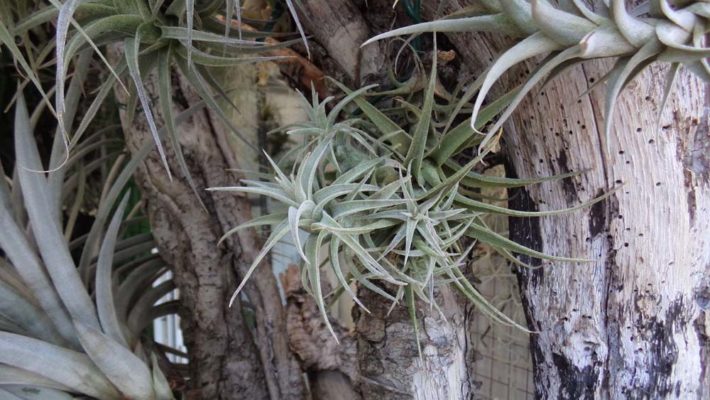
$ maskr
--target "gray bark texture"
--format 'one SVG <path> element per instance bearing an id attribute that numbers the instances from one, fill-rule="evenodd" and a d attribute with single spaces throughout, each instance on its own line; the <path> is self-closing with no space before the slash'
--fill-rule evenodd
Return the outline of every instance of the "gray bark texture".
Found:
<path id="1" fill-rule="evenodd" d="M 248 199 L 223 192 L 205 192 L 204 188 L 235 185 L 240 176 L 228 170 L 241 167 L 230 143 L 230 136 L 217 117 L 204 108 L 178 127 L 181 146 L 205 208 L 201 207 L 196 194 L 190 188 L 177 163 L 174 149 L 167 148 L 169 163 L 176 179 L 169 179 L 156 151 L 152 152 L 139 168 L 135 178 L 143 192 L 152 229 L 161 255 L 172 267 L 182 306 L 182 324 L 190 357 L 191 377 L 189 384 L 191 399 L 302 399 L 306 394 L 300 367 L 288 347 L 285 313 L 269 261 L 264 261 L 254 273 L 244 291 L 246 301 L 239 299 L 232 308 L 228 308 L 228 299 L 262 246 L 255 231 L 243 231 L 218 246 L 218 240 L 228 229 L 252 219 L 251 207 Z M 152 140 L 143 115 L 139 114 L 131 125 L 121 114 L 129 147 L 133 153 L 146 141 Z M 180 75 L 175 72 L 174 83 L 175 103 L 179 108 L 175 114 L 199 102 L 199 98 Z M 246 96 L 240 103 L 247 128 L 254 125 L 255 118 L 250 120 L 249 111 L 256 112 L 255 92 L 254 88 L 242 87 Z M 231 77 L 231 84 L 254 85 L 253 71 L 246 68 Z"/>
<path id="2" fill-rule="evenodd" d="M 709 97 L 708 86 L 685 71 L 678 77 L 672 96 L 656 127 L 665 79 L 665 67 L 656 64 L 628 86 L 617 103 L 612 134 L 607 148 L 603 131 L 604 85 L 583 97 L 579 96 L 610 69 L 609 62 L 588 62 L 565 73 L 527 98 L 504 129 L 510 175 L 524 177 L 546 176 L 574 171 L 586 171 L 582 176 L 532 187 L 513 193 L 511 206 L 526 210 L 550 210 L 578 204 L 615 188 L 622 187 L 609 199 L 583 211 L 566 216 L 510 220 L 510 233 L 513 240 L 549 254 L 571 256 L 591 260 L 587 263 L 571 264 L 555 263 L 536 270 L 518 270 L 529 326 L 538 332 L 531 339 L 537 398 L 613 398 L 617 399 L 706 398 L 710 395 L 709 346 L 710 240 L 710 164 Z M 493 35 L 453 34 L 448 36 L 473 74 L 480 73 L 509 42 Z M 424 2 L 428 20 L 462 8 L 463 1 Z M 502 87 L 510 87 L 535 66 L 533 62 L 511 71 Z"/>
<path id="3" fill-rule="evenodd" d="M 418 351 L 417 337 L 409 312 L 402 304 L 390 310 L 391 305 L 379 295 L 367 290 L 361 290 L 358 296 L 371 313 L 357 310 L 357 359 L 360 375 L 360 389 L 364 399 L 468 399 L 472 394 L 472 383 L 469 378 L 467 362 L 469 358 L 466 330 L 467 321 L 462 299 L 450 288 L 441 288 L 435 296 L 443 315 L 422 302 L 417 303 L 419 333 L 418 337 L 421 348 L 421 358 Z"/>

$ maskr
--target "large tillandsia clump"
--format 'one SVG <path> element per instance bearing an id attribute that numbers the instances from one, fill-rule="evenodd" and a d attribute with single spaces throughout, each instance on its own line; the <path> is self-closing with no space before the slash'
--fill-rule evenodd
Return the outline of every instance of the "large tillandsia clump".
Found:
<path id="1" fill-rule="evenodd" d="M 72 399 L 77 395 L 100 399 L 173 399 L 173 394 L 166 375 L 171 365 L 165 354 L 174 350 L 155 343 L 145 332 L 156 318 L 177 312 L 177 302 L 155 303 L 175 288 L 173 281 L 155 282 L 167 270 L 160 257 L 152 251 L 156 245 L 149 233 L 128 234 L 125 229 L 141 219 L 135 215 L 139 208 L 128 210 L 129 194 L 124 194 L 124 188 L 142 156 L 125 163 L 120 151 L 109 152 L 105 158 L 87 164 L 83 158 L 109 145 L 98 130 L 77 145 L 77 154 L 66 163 L 67 174 L 44 173 L 24 98 L 19 94 L 15 106 L 15 146 L 16 166 L 13 180 L 3 172 L 0 176 L 0 320 L 0 398 Z M 93 224 L 87 235 L 74 234 L 78 211 L 86 205 L 87 179 L 110 162 L 111 177 L 105 184 Z M 149 152 L 150 145 L 140 150 L 143 157 Z"/>
<path id="2" fill-rule="evenodd" d="M 521 86 L 510 93 L 515 96 L 501 113 L 497 122 L 486 132 L 489 141 L 522 100 L 537 84 L 567 68 L 589 59 L 617 58 L 616 63 L 609 73 L 596 84 L 607 82 L 604 129 L 607 139 L 612 130 L 612 118 L 616 99 L 623 88 L 650 64 L 657 61 L 671 63 L 663 101 L 664 106 L 672 87 L 673 82 L 681 65 L 710 83 L 710 68 L 707 59 L 710 55 L 707 36 L 710 25 L 710 4 L 706 1 L 688 1 L 648 0 L 628 11 L 624 0 L 597 1 L 593 10 L 582 0 L 560 0 L 557 7 L 546 0 L 481 0 L 466 12 L 440 20 L 418 24 L 390 31 L 370 39 L 366 44 L 389 37 L 430 32 L 488 31 L 507 34 L 518 39 L 514 45 L 502 54 L 470 87 L 464 102 L 476 94 L 473 110 L 474 122 L 492 85 L 511 67 L 527 59 L 538 56 L 547 56 Z"/>
<path id="3" fill-rule="evenodd" d="M 251 266 L 252 271 L 280 239 L 290 235 L 303 261 L 302 277 L 304 286 L 315 298 L 327 321 L 325 295 L 321 288 L 321 268 L 327 265 L 332 269 L 342 291 L 347 292 L 357 304 L 364 308 L 351 289 L 352 282 L 377 293 L 394 305 L 406 301 L 416 327 L 416 299 L 436 307 L 435 292 L 437 285 L 453 285 L 488 315 L 499 322 L 514 325 L 513 321 L 485 300 L 466 277 L 467 255 L 476 242 L 485 242 L 514 263 L 526 266 L 514 257 L 513 252 L 549 260 L 582 261 L 543 254 L 511 241 L 487 226 L 483 217 L 490 213 L 520 216 L 539 216 L 571 211 L 533 212 L 515 211 L 486 202 L 480 188 L 524 186 L 545 180 L 521 180 L 485 176 L 475 171 L 492 147 L 493 141 L 473 158 L 483 136 L 476 134 L 467 118 L 452 128 L 447 128 L 448 111 L 456 105 L 438 105 L 435 100 L 437 65 L 435 59 L 423 94 L 397 107 L 382 111 L 364 98 L 371 86 L 352 92 L 340 85 L 348 95 L 327 111 L 331 98 L 318 102 L 315 95 L 309 110 L 309 121 L 287 128 L 289 135 L 304 138 L 304 144 L 286 153 L 278 163 L 271 161 L 276 177 L 267 181 L 243 180 L 244 186 L 212 189 L 268 196 L 284 207 L 230 231 L 269 224 L 271 232 L 262 251 Z M 507 103 L 493 102 L 479 113 L 476 128 L 485 125 Z M 243 287 L 247 275 L 237 291 Z"/>
<path id="4" fill-rule="evenodd" d="M 148 0 L 69 0 L 61 2 L 56 0 L 37 0 L 24 2 L 0 2 L 0 49 L 7 49 L 21 72 L 43 96 L 46 105 L 58 120 L 57 133 L 63 140 L 55 151 L 49 169 L 60 170 L 106 100 L 116 88 L 128 93 L 127 111 L 128 121 L 132 121 L 139 102 L 166 170 L 170 176 L 163 143 L 166 139 L 172 146 L 183 174 L 196 191 L 180 148 L 174 123 L 171 68 L 177 67 L 206 104 L 243 143 L 256 149 L 234 126 L 216 100 L 220 95 L 226 99 L 228 88 L 221 87 L 212 76 L 213 69 L 278 58 L 253 55 L 294 43 L 290 40 L 268 46 L 262 39 L 272 34 L 255 30 L 234 30 L 231 23 L 225 23 L 224 15 L 232 15 L 240 9 L 234 1 L 196 2 L 192 0 L 156 1 Z M 83 95 L 82 90 L 67 92 L 65 82 L 71 73 L 83 79 L 89 70 L 87 66 L 94 58 L 102 63 L 107 78 L 89 92 L 93 97 L 88 108 L 78 123 L 74 122 L 77 104 Z M 152 99 L 145 85 L 151 73 L 156 73 L 157 97 Z M 161 135 L 152 109 L 158 106 L 166 129 Z M 107 49 L 118 50 L 120 58 L 116 65 L 110 64 L 105 54 Z M 49 89 L 41 78 L 53 65 L 55 78 Z"/>

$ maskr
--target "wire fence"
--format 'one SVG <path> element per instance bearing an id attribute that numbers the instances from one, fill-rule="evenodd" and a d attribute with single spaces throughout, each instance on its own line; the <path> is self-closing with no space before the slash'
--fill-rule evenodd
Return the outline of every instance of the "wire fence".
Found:
<path id="1" fill-rule="evenodd" d="M 476 315 L 473 322 L 473 344 L 475 352 L 475 360 L 472 366 L 473 379 L 477 383 L 474 393 L 476 399 L 509 399 L 513 400 L 534 399 L 534 385 L 529 343 L 529 334 L 517 328 L 493 322 L 485 315 Z M 510 267 L 502 258 L 491 251 L 484 249 L 472 266 L 476 277 L 481 280 L 481 284 L 477 286 L 485 297 L 519 324 L 525 326 L 525 319 L 515 276 L 511 272 Z"/>

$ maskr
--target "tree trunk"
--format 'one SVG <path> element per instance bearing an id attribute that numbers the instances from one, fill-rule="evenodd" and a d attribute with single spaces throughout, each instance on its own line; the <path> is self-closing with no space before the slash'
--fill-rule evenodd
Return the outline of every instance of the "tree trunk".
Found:
<path id="1" fill-rule="evenodd" d="M 527 98 L 504 129 L 510 175 L 525 177 L 546 176 L 574 171 L 587 171 L 581 176 L 535 186 L 511 194 L 511 207 L 527 210 L 551 210 L 578 204 L 623 185 L 610 199 L 568 216 L 510 220 L 511 239 L 549 254 L 584 258 L 592 261 L 576 264 L 552 263 L 540 269 L 518 271 L 529 327 L 537 331 L 531 339 L 537 398 L 707 398 L 710 391 L 708 328 L 710 300 L 710 141 L 707 86 L 683 71 L 657 130 L 656 124 L 665 80 L 665 68 L 655 65 L 630 84 L 617 103 L 608 153 L 603 132 L 605 87 L 596 88 L 587 96 L 579 97 L 596 79 L 600 79 L 611 66 L 606 62 L 590 62 L 574 68 Z M 448 36 L 474 74 L 481 72 L 509 41 L 491 35 L 453 34 Z M 462 8 L 456 0 L 426 5 L 429 19 Z M 534 67 L 531 63 L 508 73 L 507 88 Z"/>
<path id="2" fill-rule="evenodd" d="M 506 138 L 513 173 L 527 177 L 588 170 L 583 176 L 529 189 L 521 192 L 514 205 L 525 210 L 567 207 L 623 185 L 610 199 L 571 216 L 510 221 L 512 239 L 550 254 L 567 255 L 593 260 L 589 263 L 550 265 L 535 271 L 519 271 L 530 326 L 541 333 L 532 336 L 533 356 L 537 392 L 540 397 L 577 398 L 705 398 L 708 394 L 708 351 L 705 321 L 710 291 L 710 166 L 706 157 L 710 142 L 705 86 L 684 72 L 678 79 L 676 90 L 658 130 L 655 126 L 666 71 L 656 66 L 639 77 L 620 98 L 607 154 L 602 130 L 604 90 L 596 90 L 576 103 L 576 96 L 587 89 L 590 80 L 600 78 L 608 66 L 593 62 L 562 76 L 528 101 L 510 124 Z"/>
<path id="3" fill-rule="evenodd" d="M 288 348 L 285 313 L 270 263 L 266 260 L 256 269 L 244 291 L 246 301 L 238 298 L 233 308 L 228 307 L 229 298 L 262 246 L 254 230 L 243 231 L 218 246 L 218 240 L 228 230 L 253 218 L 248 198 L 221 192 L 205 192 L 204 188 L 235 185 L 241 176 L 228 170 L 239 168 L 256 154 L 232 147 L 232 138 L 212 112 L 204 108 L 178 126 L 180 144 L 198 189 L 197 196 L 190 188 L 178 165 L 174 150 L 167 145 L 168 160 L 175 177 L 170 181 L 155 149 L 138 168 L 136 179 L 143 191 L 153 232 L 162 257 L 171 265 L 180 295 L 182 323 L 190 358 L 190 399 L 304 399 L 305 389 L 300 367 Z M 241 86 L 239 98 L 231 99 L 240 106 L 240 120 L 237 125 L 246 130 L 255 130 L 258 120 L 254 69 L 244 66 L 228 76 L 230 87 Z M 142 113 L 132 124 L 121 115 L 129 147 L 134 154 L 147 141 L 152 141 Z M 174 81 L 175 115 L 199 101 L 199 97 L 193 92 L 180 74 L 175 74 Z M 198 194 L 204 203 L 204 208 L 199 204 Z"/>
<path id="4" fill-rule="evenodd" d="M 358 340 L 357 346 L 362 395 L 364 399 L 468 399 L 472 393 L 467 364 L 469 354 L 467 350 L 466 317 L 462 300 L 451 288 L 441 287 L 435 296 L 443 315 L 422 302 L 417 303 L 417 316 L 421 349 L 421 358 L 418 351 L 417 337 L 407 308 L 401 304 L 390 310 L 391 304 L 378 295 L 366 289 L 360 290 L 359 297 L 372 314 L 358 310 L 356 333 Z"/>

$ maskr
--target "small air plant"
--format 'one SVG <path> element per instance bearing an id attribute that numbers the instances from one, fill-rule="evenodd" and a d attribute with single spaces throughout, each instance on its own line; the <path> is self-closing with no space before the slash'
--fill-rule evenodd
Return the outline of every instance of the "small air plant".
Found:
<path id="1" fill-rule="evenodd" d="M 472 84 L 461 102 L 468 102 L 476 93 L 472 121 L 476 121 L 490 88 L 509 68 L 527 59 L 543 55 L 547 57 L 521 87 L 514 89 L 513 97 L 496 122 L 489 127 L 482 145 L 492 138 L 522 100 L 537 84 L 558 74 L 564 69 L 590 59 L 617 58 L 616 64 L 608 74 L 596 84 L 607 82 L 604 129 L 608 145 L 612 127 L 612 118 L 616 99 L 623 88 L 648 66 L 656 61 L 671 63 L 660 114 L 664 108 L 680 65 L 710 83 L 710 67 L 707 60 L 710 54 L 707 42 L 710 13 L 710 4 L 704 1 L 692 1 L 676 2 L 676 7 L 667 0 L 652 0 L 644 2 L 629 12 L 623 0 L 596 2 L 596 10 L 590 9 L 584 1 L 560 1 L 560 8 L 555 7 L 546 0 L 484 0 L 467 12 L 469 16 L 453 15 L 444 19 L 409 26 L 383 33 L 367 41 L 364 45 L 390 37 L 431 32 L 487 31 L 504 33 L 520 40 L 506 51 Z"/>
<path id="2" fill-rule="evenodd" d="M 168 365 L 164 352 L 144 332 L 156 318 L 177 312 L 177 302 L 154 304 L 176 287 L 171 279 L 158 285 L 156 281 L 167 269 L 159 256 L 151 251 L 155 246 L 151 235 L 139 234 L 122 239 L 121 227 L 127 220 L 128 193 L 118 201 L 136 167 L 153 147 L 146 144 L 134 159 L 124 165 L 119 156 L 113 168 L 124 166 L 111 185 L 106 186 L 90 232 L 71 242 L 73 222 L 62 223 L 62 215 L 59 211 L 65 203 L 64 195 L 78 187 L 75 204 L 81 204 L 85 177 L 101 165 L 68 162 L 66 167 L 80 171 L 76 175 L 44 174 L 24 98 L 20 93 L 17 98 L 15 118 L 16 178 L 9 182 L 0 166 L 0 249 L 0 398 L 42 398 L 71 399 L 78 395 L 101 399 L 143 399 L 164 400 L 173 399 L 173 393 L 162 369 Z M 77 154 L 86 154 L 101 143 L 99 130 L 78 145 Z M 72 250 L 82 253 L 78 264 L 72 256 Z M 71 207 L 70 215 L 74 215 L 78 207 Z"/>
<path id="3" fill-rule="evenodd" d="M 352 282 L 375 292 L 395 305 L 405 298 L 416 327 L 415 298 L 437 308 L 434 293 L 438 285 L 453 285 L 494 321 L 523 328 L 488 302 L 464 275 L 468 254 L 477 241 L 488 244 L 516 264 L 526 266 L 512 255 L 517 253 L 548 260 L 578 262 L 583 260 L 547 255 L 517 244 L 489 228 L 484 221 L 484 216 L 491 213 L 521 216 L 538 216 L 572 211 L 532 212 L 516 211 L 487 203 L 474 197 L 481 188 L 494 186 L 509 187 L 521 186 L 559 177 L 531 180 L 486 177 L 473 170 L 490 151 L 495 142 L 491 141 L 473 158 L 463 155 L 480 145 L 481 135 L 477 135 L 467 119 L 447 131 L 440 131 L 434 121 L 436 65 L 435 60 L 420 107 L 409 104 L 409 110 L 417 117 L 406 132 L 397 121 L 365 100 L 364 96 L 372 85 L 353 92 L 336 82 L 347 95 L 328 112 L 326 107 L 334 98 L 328 98 L 319 103 L 314 93 L 308 121 L 286 128 L 289 135 L 305 137 L 304 143 L 285 154 L 279 164 L 269 159 L 275 175 L 273 181 L 243 180 L 244 186 L 214 188 L 210 189 L 268 196 L 284 207 L 233 229 L 227 235 L 246 228 L 267 225 L 272 227 L 270 236 L 234 295 L 242 289 L 251 273 L 279 240 L 290 234 L 303 262 L 302 276 L 305 289 L 314 296 L 323 316 L 327 322 L 325 298 L 322 292 L 320 268 L 325 264 L 332 268 L 342 290 L 348 293 L 360 307 L 366 309 L 351 289 Z M 480 111 L 476 126 L 483 126 L 503 105 L 494 102 Z M 350 115 L 339 122 L 339 115 L 354 103 L 355 109 L 343 114 Z M 466 157 L 471 160 L 463 164 L 457 161 Z M 351 116 L 358 111 L 360 117 Z"/>

